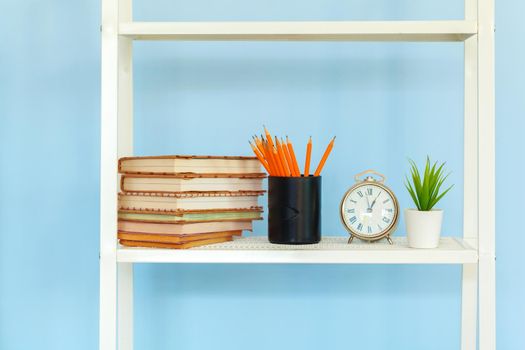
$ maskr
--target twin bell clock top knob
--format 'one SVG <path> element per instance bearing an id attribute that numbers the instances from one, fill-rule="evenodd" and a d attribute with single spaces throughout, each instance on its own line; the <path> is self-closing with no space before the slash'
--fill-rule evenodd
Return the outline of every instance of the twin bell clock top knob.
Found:
<path id="1" fill-rule="evenodd" d="M 356 183 L 346 192 L 341 202 L 340 207 L 341 220 L 350 235 L 348 243 L 351 243 L 354 237 L 368 241 L 374 241 L 386 238 L 391 245 L 393 243 L 390 237 L 396 229 L 399 216 L 399 207 L 397 199 L 391 189 L 385 185 L 385 176 L 372 170 L 367 170 L 354 176 Z"/>

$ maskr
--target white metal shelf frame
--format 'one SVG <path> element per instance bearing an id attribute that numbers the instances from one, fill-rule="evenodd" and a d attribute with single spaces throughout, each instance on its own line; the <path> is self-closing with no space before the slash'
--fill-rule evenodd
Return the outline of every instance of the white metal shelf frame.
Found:
<path id="1" fill-rule="evenodd" d="M 117 261 L 131 263 L 246 263 L 269 264 L 279 263 L 294 264 L 447 264 L 475 264 L 478 260 L 477 250 L 461 239 L 453 237 L 445 237 L 441 238 L 439 249 L 409 249 L 405 237 L 393 237 L 394 245 L 390 245 L 387 241 L 382 241 L 373 243 L 361 242 L 348 243 L 348 237 L 324 237 L 319 244 L 302 246 L 276 245 L 269 243 L 266 237 L 256 236 L 251 236 L 224 243 L 187 250 L 175 251 L 163 249 L 133 248 L 120 247 L 117 252 Z"/>
<path id="2" fill-rule="evenodd" d="M 465 0 L 465 19 L 457 21 L 370 21 L 322 22 L 132 22 L 132 0 L 102 0 L 101 127 L 100 249 L 100 350 L 133 350 L 133 264 L 142 262 L 169 263 L 207 262 L 222 263 L 374 263 L 461 264 L 463 269 L 462 284 L 462 315 L 461 350 L 475 350 L 479 339 L 479 350 L 492 350 L 496 349 L 495 326 L 495 137 L 494 90 L 494 0 Z M 334 238 L 315 249 L 274 249 L 261 243 L 242 241 L 223 246 L 179 252 L 151 249 L 137 249 L 119 248 L 117 242 L 117 195 L 118 187 L 117 158 L 133 154 L 132 40 L 254 40 L 331 41 L 460 41 L 464 43 L 465 90 L 464 105 L 464 238 L 444 238 L 439 249 L 428 251 L 410 250 L 399 240 L 396 247 L 380 246 L 343 246 Z"/>
<path id="3" fill-rule="evenodd" d="M 123 36 L 137 40 L 230 40 L 315 41 L 459 41 L 463 41 L 477 33 L 477 21 L 458 20 L 454 21 L 343 21 L 321 22 L 126 22 L 119 24 L 119 33 Z"/>

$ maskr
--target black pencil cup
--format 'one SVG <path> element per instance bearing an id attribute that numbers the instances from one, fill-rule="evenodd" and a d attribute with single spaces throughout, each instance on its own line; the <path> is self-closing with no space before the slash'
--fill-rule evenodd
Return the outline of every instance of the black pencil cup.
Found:
<path id="1" fill-rule="evenodd" d="M 269 176 L 269 183 L 268 206 L 269 207 L 268 228 L 269 242 L 277 244 L 311 244 L 318 243 L 321 239 L 321 190 L 322 184 L 320 176 L 298 177 L 275 177 Z"/>

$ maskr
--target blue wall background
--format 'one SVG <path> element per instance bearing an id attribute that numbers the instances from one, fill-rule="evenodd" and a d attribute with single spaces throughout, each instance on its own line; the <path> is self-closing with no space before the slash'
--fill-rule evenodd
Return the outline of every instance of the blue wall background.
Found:
<path id="1" fill-rule="evenodd" d="M 446 210 L 445 235 L 460 235 L 462 225 L 463 149 L 462 44 L 286 43 L 190 43 L 140 42 L 135 44 L 135 154 L 191 153 L 248 154 L 247 139 L 267 124 L 272 132 L 290 136 L 302 152 L 308 136 L 313 135 L 315 160 L 331 137 L 337 135 L 336 148 L 324 171 L 323 233 L 344 235 L 337 216 L 338 201 L 356 173 L 370 166 L 386 174 L 403 207 L 411 205 L 402 185 L 407 156 L 422 162 L 426 154 L 447 162 L 456 189 L 440 204 Z M 0 349 L 96 349 L 98 340 L 98 189 L 99 183 L 100 3 L 90 1 L 0 2 L 0 107 Z M 459 349 L 460 268 L 449 266 L 284 266 L 141 265 L 136 267 L 136 349 L 287 349 Z M 525 170 L 521 156 L 524 105 L 523 92 L 525 50 L 519 41 L 525 31 L 518 18 L 525 8 L 518 0 L 497 2 L 497 197 L 498 349 L 524 349 L 525 281 L 520 252 L 525 243 L 519 224 L 525 190 L 512 180 Z M 462 19 L 462 3 L 454 1 L 325 1 L 268 0 L 264 2 L 232 0 L 156 1 L 136 0 L 135 20 L 245 20 Z M 256 226 L 256 234 L 264 234 L 264 222 Z"/>

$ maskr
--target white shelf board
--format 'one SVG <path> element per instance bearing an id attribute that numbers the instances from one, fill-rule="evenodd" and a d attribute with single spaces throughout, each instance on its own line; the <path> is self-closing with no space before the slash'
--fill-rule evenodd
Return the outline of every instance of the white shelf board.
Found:
<path id="1" fill-rule="evenodd" d="M 452 21 L 349 21 L 315 22 L 124 22 L 119 25 L 119 34 L 137 40 L 213 40 L 226 41 L 230 40 L 295 41 L 434 41 L 463 41 L 477 33 L 477 21 L 454 20 Z"/>
<path id="2" fill-rule="evenodd" d="M 477 251 L 460 238 L 450 237 L 442 237 L 438 249 L 412 249 L 407 246 L 406 237 L 394 237 L 394 245 L 389 245 L 385 240 L 369 243 L 356 240 L 351 244 L 347 244 L 348 237 L 324 237 L 319 244 L 311 245 L 277 245 L 269 243 L 265 236 L 238 237 L 234 241 L 184 250 L 119 247 L 117 251 L 117 261 L 122 262 L 147 263 L 255 263 L 330 264 L 454 264 L 477 263 L 478 259 Z"/>

